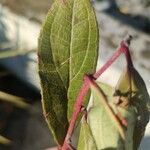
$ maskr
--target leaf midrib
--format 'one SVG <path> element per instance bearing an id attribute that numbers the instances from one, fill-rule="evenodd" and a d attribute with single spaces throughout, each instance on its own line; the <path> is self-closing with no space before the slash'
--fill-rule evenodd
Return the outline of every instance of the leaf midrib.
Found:
<path id="1" fill-rule="evenodd" d="M 56 65 L 55 63 L 54 63 L 56 70 L 61 80 L 63 85 L 66 90 L 67 93 L 67 86 L 65 85 L 61 75 L 59 71 L 59 69 Z M 56 17 L 55 16 L 51 26 L 53 26 L 53 25 L 55 21 Z M 55 15 L 59 14 L 57 13 L 59 12 L 57 11 Z M 59 5 L 58 10 L 60 9 L 60 5 Z M 52 33 L 52 29 L 51 27 L 51 32 L 49 33 Z M 57 3 L 57 1 L 55 2 Z M 53 57 L 54 57 L 54 56 L 53 55 Z M 54 61 L 54 58 L 53 59 Z M 57 5 L 58 5 L 58 4 L 57 4 Z"/>
<path id="2" fill-rule="evenodd" d="M 70 45 L 69 52 L 70 52 L 69 55 L 70 56 L 69 63 L 69 82 L 70 82 L 80 73 L 80 69 L 81 70 L 86 58 L 88 52 L 89 44 L 90 43 L 88 42 L 87 41 L 87 46 L 85 50 L 83 50 L 87 52 L 86 53 L 83 61 L 79 70 L 75 75 L 73 78 L 73 75 L 70 73 L 72 73 L 71 68 L 72 70 L 71 65 L 72 61 L 71 63 L 72 55 L 72 42 L 73 34 L 73 30 L 74 24 L 73 26 L 74 20 L 74 8 L 75 0 L 73 0 L 73 5 L 72 14 L 71 29 Z M 87 16 L 88 19 L 87 20 L 89 21 L 89 14 L 87 6 L 85 5 L 88 17 Z M 88 33 L 89 33 L 89 28 L 90 30 L 90 23 L 88 26 Z M 88 35 L 88 41 L 90 41 L 89 40 L 90 34 L 89 34 Z"/>
<path id="3" fill-rule="evenodd" d="M 72 46 L 73 42 L 72 44 L 73 33 L 73 29 L 74 17 L 74 6 L 75 0 L 73 0 L 72 13 L 72 15 L 71 19 L 72 17 L 71 24 L 71 32 L 70 41 L 69 54 L 70 59 L 69 60 L 69 80 L 68 81 L 70 82 L 72 76 L 71 72 L 71 68 L 72 58 L 71 59 L 72 53 Z"/>

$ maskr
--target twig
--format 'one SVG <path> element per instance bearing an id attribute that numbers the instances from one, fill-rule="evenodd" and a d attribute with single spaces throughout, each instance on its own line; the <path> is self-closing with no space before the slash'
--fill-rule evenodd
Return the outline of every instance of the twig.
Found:
<path id="1" fill-rule="evenodd" d="M 61 149 L 62 150 L 69 150 L 69 146 L 68 146 L 71 136 L 72 136 L 75 125 L 78 115 L 80 112 L 82 104 L 84 100 L 84 98 L 88 91 L 90 87 L 86 80 L 84 80 L 84 82 L 77 97 L 75 102 L 74 109 L 69 126 L 66 137 L 65 138 L 64 144 L 63 145 Z M 132 63 L 129 51 L 129 47 L 131 39 L 131 36 L 128 36 L 128 37 L 124 39 L 121 43 L 119 47 L 109 60 L 104 64 L 102 68 L 101 68 L 93 75 L 90 76 L 92 77 L 96 80 L 103 72 L 109 68 L 116 59 L 123 53 L 125 54 L 128 64 L 132 65 Z"/>

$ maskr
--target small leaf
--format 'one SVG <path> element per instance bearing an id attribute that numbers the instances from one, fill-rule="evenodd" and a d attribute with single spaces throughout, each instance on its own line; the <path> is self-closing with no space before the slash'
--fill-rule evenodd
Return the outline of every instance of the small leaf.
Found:
<path id="1" fill-rule="evenodd" d="M 93 136 L 92 136 L 90 128 L 87 122 L 86 121 L 85 117 L 83 116 L 82 120 L 81 121 L 80 136 L 79 135 L 78 148 L 76 149 L 81 150 L 97 150 L 97 149 Z"/>
<path id="2" fill-rule="evenodd" d="M 128 67 L 130 68 L 126 68 L 126 69 L 123 73 L 116 87 L 115 95 L 118 96 L 125 97 L 129 99 L 129 105 L 132 105 L 135 109 L 137 111 L 137 115 L 138 117 L 136 122 L 136 126 L 135 126 L 133 138 L 134 142 L 134 150 L 137 150 L 141 141 L 142 137 L 144 136 L 145 128 L 149 120 L 150 111 L 148 107 L 150 103 L 150 98 L 146 88 L 146 86 L 142 78 L 139 74 L 136 69 L 132 67 L 133 68 Z"/>
<path id="3" fill-rule="evenodd" d="M 113 122 L 110 118 L 110 117 L 106 111 L 102 103 L 101 104 L 101 99 L 103 99 L 103 97 L 100 98 L 97 94 L 97 92 L 91 85 L 91 89 L 93 98 L 93 104 L 90 109 L 88 115 L 88 122 L 93 136 L 96 142 L 96 144 L 99 150 L 100 150 L 111 147 L 114 148 L 118 148 L 118 150 L 122 150 L 122 148 L 118 146 L 122 141 L 119 133 Z M 107 85 L 103 84 L 99 84 L 100 89 L 105 93 L 107 93 L 107 95 L 108 103 L 112 101 L 112 97 L 113 89 Z"/>
<path id="4" fill-rule="evenodd" d="M 117 150 L 132 150 L 133 144 L 133 135 L 135 124 L 136 118 L 136 114 L 134 109 L 132 106 L 127 109 L 121 108 L 122 107 L 117 107 L 113 104 L 114 98 L 113 93 L 114 89 L 107 85 L 106 84 L 98 83 L 97 86 L 100 87 L 96 89 L 95 87 L 91 85 L 91 87 L 93 98 L 93 104 L 89 110 L 88 117 L 88 122 L 94 139 L 97 147 L 100 150 L 106 149 L 109 148 L 114 148 Z M 116 118 L 116 115 L 115 115 L 117 111 L 119 111 L 123 117 L 127 120 L 128 124 L 127 128 L 125 130 L 124 128 Z M 107 108 L 109 108 L 109 106 L 112 111 L 112 112 Z M 107 102 L 107 104 L 106 105 L 103 101 Z M 125 136 L 125 139 L 122 138 Z M 104 97 L 106 98 L 104 101 Z M 124 136 L 121 134 L 125 134 Z"/>
<path id="5" fill-rule="evenodd" d="M 82 84 L 83 75 L 87 73 L 93 73 L 95 70 L 97 60 L 98 38 L 98 31 L 96 19 L 93 9 L 89 0 L 56 0 L 53 4 L 51 8 L 43 25 L 39 39 L 39 49 L 38 53 L 39 59 L 39 73 L 41 81 L 42 93 L 42 103 L 47 122 L 58 144 L 62 144 L 64 140 L 68 126 L 68 120 L 72 114 L 74 102 Z"/>

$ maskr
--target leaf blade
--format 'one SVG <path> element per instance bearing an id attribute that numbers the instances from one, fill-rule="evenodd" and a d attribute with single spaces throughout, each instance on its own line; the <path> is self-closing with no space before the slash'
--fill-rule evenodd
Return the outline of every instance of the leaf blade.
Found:
<path id="1" fill-rule="evenodd" d="M 101 149 L 114 148 L 118 150 L 126 150 L 133 149 L 134 142 L 133 141 L 134 130 L 136 121 L 137 115 L 133 106 L 130 106 L 126 109 L 125 109 L 121 107 L 112 107 L 113 103 L 113 93 L 114 89 L 105 84 L 100 84 L 98 83 L 99 86 L 102 91 L 106 96 L 108 101 L 108 105 L 110 105 L 111 106 L 113 111 L 116 112 L 116 110 L 121 113 L 122 116 L 127 120 L 128 124 L 127 128 L 125 129 L 124 130 L 123 126 L 121 127 L 124 131 L 125 137 L 124 141 L 120 135 L 120 132 L 119 127 L 116 126 L 116 120 L 113 119 L 108 112 L 102 103 L 103 96 L 100 96 L 103 94 L 98 94 L 97 90 L 93 87 L 91 86 L 93 97 L 93 104 L 88 114 L 88 122 L 93 136 L 98 149 Z"/>
<path id="2" fill-rule="evenodd" d="M 72 31 L 75 36 L 73 38 L 71 46 L 76 48 L 72 49 L 72 51 L 73 57 L 70 64 L 70 85 L 68 91 L 68 100 L 69 98 L 68 107 L 68 117 L 69 119 L 71 115 L 73 110 L 73 106 L 76 98 L 83 82 L 83 78 L 84 74 L 90 74 L 94 72 L 95 70 L 97 59 L 98 51 L 97 53 L 98 45 L 98 30 L 97 23 L 94 11 L 89 0 L 74 0 L 74 8 L 76 11 L 74 14 L 73 26 L 73 30 Z M 82 52 L 81 54 L 77 55 L 75 54 L 78 52 Z M 78 35 L 79 33 L 80 37 L 78 39 Z M 82 9 L 82 14 L 80 14 Z M 82 41 L 82 45 L 80 44 Z M 89 98 L 88 96 L 87 99 Z"/>
<path id="3" fill-rule="evenodd" d="M 103 149 L 111 147 L 117 149 L 118 147 L 118 150 L 122 150 L 122 146 L 121 144 L 119 145 L 122 141 L 119 133 L 115 125 L 110 117 L 107 113 L 105 108 L 104 107 L 101 102 L 101 99 L 103 99 L 102 95 L 101 97 L 97 95 L 97 91 L 92 87 L 91 86 L 91 90 L 93 97 L 93 107 L 92 105 L 88 114 L 88 122 L 91 129 L 92 134 L 96 142 L 98 149 Z M 108 102 L 110 102 L 112 101 L 112 97 L 113 89 L 109 86 L 105 84 L 98 83 L 98 85 L 106 95 L 107 92 L 107 96 Z"/>
<path id="4" fill-rule="evenodd" d="M 148 107 L 148 106 L 150 103 L 150 98 L 147 90 L 144 81 L 138 72 L 134 67 L 130 68 L 131 67 L 127 67 L 122 74 L 116 87 L 116 96 L 129 97 L 130 97 L 129 105 L 130 104 L 132 104 L 136 110 L 136 111 L 138 118 L 136 118 L 136 123 L 133 136 L 134 147 L 133 149 L 137 150 L 139 146 L 142 138 L 144 135 L 145 130 L 146 126 L 149 121 L 150 115 L 150 111 Z"/>
<path id="5" fill-rule="evenodd" d="M 87 122 L 85 121 L 87 121 L 85 117 L 84 115 L 81 121 L 81 125 L 79 138 L 78 143 L 78 148 L 76 149 L 81 150 L 97 150 L 97 149 L 93 136 L 92 136 L 90 128 Z"/>
<path id="6" fill-rule="evenodd" d="M 68 121 L 66 116 L 67 110 L 67 97 L 66 93 L 67 93 L 66 89 L 62 85 L 62 81 L 56 69 L 52 54 L 51 45 L 50 40 L 51 28 L 55 15 L 57 12 L 58 8 L 57 1 L 55 1 L 50 10 L 48 14 L 44 24 L 41 31 L 39 39 L 39 49 L 38 53 L 39 57 L 39 73 L 41 81 L 42 95 L 42 105 L 44 113 L 46 116 L 46 120 L 51 131 L 54 137 L 57 144 L 62 144 L 65 136 L 68 125 Z M 61 124 L 65 122 L 65 126 Z M 59 129 L 63 129 L 61 130 L 59 132 Z"/>
<path id="7" fill-rule="evenodd" d="M 39 74 L 41 79 L 42 95 L 42 101 L 44 113 L 49 115 L 46 119 L 50 127 L 57 142 L 61 145 L 64 139 L 67 129 L 68 125 L 67 114 L 69 120 L 72 113 L 72 109 L 77 95 L 79 91 L 82 84 L 82 79 L 84 74 L 93 72 L 95 69 L 97 56 L 98 34 L 97 24 L 94 12 L 89 1 L 90 0 L 56 0 L 47 16 L 46 20 L 42 28 L 41 33 L 39 39 Z M 61 129 L 62 124 L 67 124 L 62 130 L 60 134 L 57 129 Z M 88 21 L 87 16 L 88 13 L 92 13 L 90 16 L 92 20 Z M 90 43 L 88 42 L 89 38 L 87 35 L 87 33 L 92 31 L 90 38 Z M 88 57 L 84 58 L 87 50 L 86 48 L 88 45 Z M 90 31 L 89 28 L 89 23 L 90 21 Z M 85 7 L 87 9 L 81 9 Z M 76 15 L 72 14 L 76 13 Z M 86 60 L 91 59 L 88 61 Z"/>

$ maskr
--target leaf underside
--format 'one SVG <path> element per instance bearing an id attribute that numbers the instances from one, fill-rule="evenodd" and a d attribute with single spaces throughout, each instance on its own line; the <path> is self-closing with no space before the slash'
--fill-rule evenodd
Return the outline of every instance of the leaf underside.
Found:
<path id="1" fill-rule="evenodd" d="M 38 52 L 39 64 L 39 73 L 41 81 L 42 93 L 42 102 L 44 113 L 46 117 L 47 122 L 58 144 L 62 144 L 68 127 L 68 120 L 72 113 L 74 102 L 82 84 L 83 76 L 84 74 L 93 73 L 95 70 L 97 58 L 98 40 L 98 31 L 97 24 L 94 12 L 89 0 L 56 0 L 53 4 L 46 18 L 41 31 L 39 39 L 39 48 Z"/>
<path id="2" fill-rule="evenodd" d="M 95 143 L 94 147 L 95 146 L 97 150 L 113 149 L 118 150 L 133 150 L 133 134 L 135 125 L 136 115 L 136 114 L 133 107 L 128 107 L 128 109 L 127 110 L 120 108 L 119 109 L 119 110 L 123 116 L 127 119 L 128 123 L 128 126 L 126 130 L 125 131 L 126 140 L 124 142 L 122 139 L 117 128 L 116 128 L 115 124 L 108 114 L 104 108 L 104 107 L 101 102 L 101 100 L 97 95 L 97 94 L 93 88 L 92 90 L 91 88 L 93 97 L 92 102 L 92 106 L 91 104 L 87 115 L 87 123 L 92 137 L 89 139 L 93 139 L 94 140 L 92 144 Z M 111 106 L 113 102 L 113 95 L 114 89 L 107 85 L 103 83 L 98 83 L 99 87 L 100 87 L 107 97 L 108 101 L 108 102 Z M 83 149 L 86 146 L 81 143 L 84 141 L 79 141 L 79 145 L 81 145 L 82 144 Z M 84 136 L 83 132 L 84 131 L 80 132 L 80 137 Z M 116 111 L 115 108 L 112 107 L 113 110 Z M 87 141 L 85 137 L 82 139 Z"/>
<path id="3" fill-rule="evenodd" d="M 86 121 L 84 117 L 83 117 L 81 122 L 80 135 L 79 137 L 78 148 L 76 149 L 81 150 L 97 150 L 97 148 L 93 137 L 88 123 Z"/>

